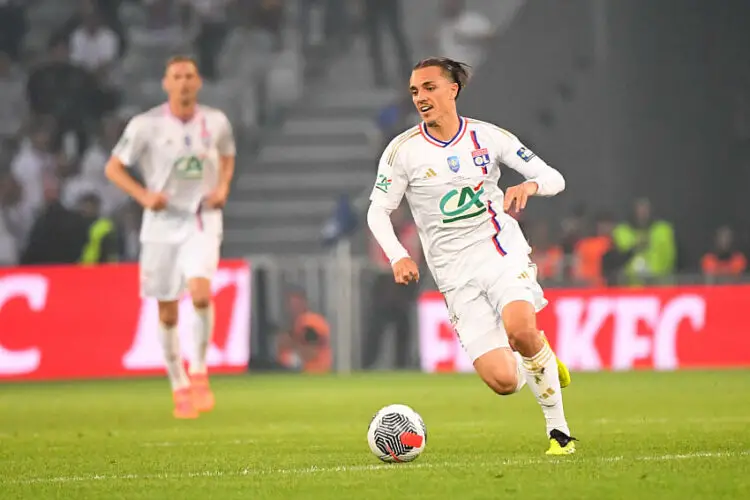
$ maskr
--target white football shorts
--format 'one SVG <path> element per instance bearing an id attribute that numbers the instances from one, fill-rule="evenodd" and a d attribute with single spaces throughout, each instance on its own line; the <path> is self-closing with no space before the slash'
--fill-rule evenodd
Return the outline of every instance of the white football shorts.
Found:
<path id="1" fill-rule="evenodd" d="M 202 232 L 197 232 L 181 243 L 142 242 L 140 257 L 140 288 L 142 297 L 154 298 L 160 301 L 171 301 L 178 300 L 186 288 L 188 280 L 195 278 L 203 278 L 212 279 L 217 269 L 219 261 L 221 241 L 220 237 Z"/>
<path id="2" fill-rule="evenodd" d="M 537 280 L 536 266 L 531 262 L 527 255 L 501 255 L 491 242 L 471 247 L 458 261 L 463 268 L 460 273 L 464 278 L 461 284 L 450 288 L 444 294 L 452 324 L 464 349 L 473 362 L 485 353 L 498 348 L 509 348 L 509 342 L 501 317 L 502 309 L 509 303 L 520 300 L 530 302 L 537 313 L 549 303 L 544 297 L 543 291 Z"/>

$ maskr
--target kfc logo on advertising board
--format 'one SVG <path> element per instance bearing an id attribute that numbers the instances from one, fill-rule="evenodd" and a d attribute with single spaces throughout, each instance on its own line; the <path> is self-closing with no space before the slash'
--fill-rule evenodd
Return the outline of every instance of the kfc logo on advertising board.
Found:
<path id="1" fill-rule="evenodd" d="M 545 291 L 551 303 L 539 315 L 539 327 L 544 329 L 559 357 L 575 370 L 618 370 L 641 369 L 670 370 L 682 368 L 698 368 L 750 366 L 750 332 L 743 314 L 743 309 L 750 299 L 750 286 L 718 286 L 632 289 L 560 290 Z M 422 368 L 426 371 L 472 371 L 472 366 L 452 332 L 447 312 L 442 297 L 433 291 L 421 296 L 419 307 Z"/>
<path id="2" fill-rule="evenodd" d="M 17 269 L 0 272 L 0 379 L 30 379 L 43 380 L 112 377 L 163 373 L 163 360 L 157 332 L 158 314 L 156 302 L 139 298 L 137 266 L 129 264 L 94 267 L 46 267 Z M 250 307 L 250 269 L 245 261 L 228 261 L 222 263 L 213 280 L 216 325 L 207 361 L 213 372 L 239 372 L 245 370 L 249 357 Z M 180 303 L 180 336 L 183 355 L 187 358 L 192 348 L 192 329 L 193 311 L 189 298 L 185 297 Z"/>

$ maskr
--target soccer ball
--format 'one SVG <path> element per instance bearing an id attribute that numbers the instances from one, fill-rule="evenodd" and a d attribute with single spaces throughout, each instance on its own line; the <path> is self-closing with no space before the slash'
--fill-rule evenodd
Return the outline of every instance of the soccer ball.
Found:
<path id="1" fill-rule="evenodd" d="M 421 416 L 408 406 L 400 404 L 393 404 L 380 409 L 375 415 L 369 425 L 367 437 L 371 452 L 384 462 L 410 462 L 417 458 L 423 451 L 426 445 L 427 435 L 426 428 Z"/>

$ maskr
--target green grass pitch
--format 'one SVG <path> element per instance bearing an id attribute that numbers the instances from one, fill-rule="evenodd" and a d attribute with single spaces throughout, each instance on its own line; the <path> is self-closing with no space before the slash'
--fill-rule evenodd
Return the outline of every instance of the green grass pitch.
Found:
<path id="1" fill-rule="evenodd" d="M 686 499 L 750 498 L 750 371 L 686 372 L 663 373 L 645 372 L 574 374 L 573 384 L 564 391 L 567 416 L 580 445 L 576 456 L 551 459 L 543 454 L 547 446 L 542 415 L 529 389 L 510 397 L 495 397 L 474 375 L 374 374 L 332 377 L 254 375 L 213 378 L 218 407 L 195 421 L 175 421 L 171 416 L 171 399 L 166 379 L 40 384 L 0 385 L 0 498 L 5 499 L 283 499 L 585 499 L 633 498 Z M 413 464 L 382 465 L 368 450 L 365 431 L 374 412 L 390 402 L 412 405 L 424 418 L 428 431 L 427 449 Z"/>

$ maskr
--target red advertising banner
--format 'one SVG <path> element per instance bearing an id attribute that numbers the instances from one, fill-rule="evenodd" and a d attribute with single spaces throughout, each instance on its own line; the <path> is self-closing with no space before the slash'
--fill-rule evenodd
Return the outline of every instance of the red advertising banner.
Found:
<path id="1" fill-rule="evenodd" d="M 0 379 L 29 379 L 44 380 L 113 377 L 164 373 L 163 359 L 158 337 L 158 313 L 156 301 L 139 297 L 138 269 L 135 263 L 92 267 L 65 266 L 0 269 Z M 250 305 L 250 269 L 245 261 L 227 261 L 222 263 L 213 280 L 216 325 L 207 360 L 211 372 L 237 372 L 245 370 L 249 357 Z M 179 304 L 181 350 L 187 359 L 192 351 L 192 325 L 194 314 L 190 299 L 186 295 Z"/>
<path id="2" fill-rule="evenodd" d="M 640 369 L 673 370 L 683 368 L 702 368 L 750 366 L 750 327 L 744 315 L 750 301 L 750 285 L 621 289 L 545 290 L 550 303 L 538 316 L 539 327 L 545 331 L 558 356 L 573 370 L 619 370 Z M 421 360 L 423 371 L 472 371 L 472 365 L 454 335 L 442 297 L 438 292 L 427 292 L 420 297 L 419 307 Z"/>

